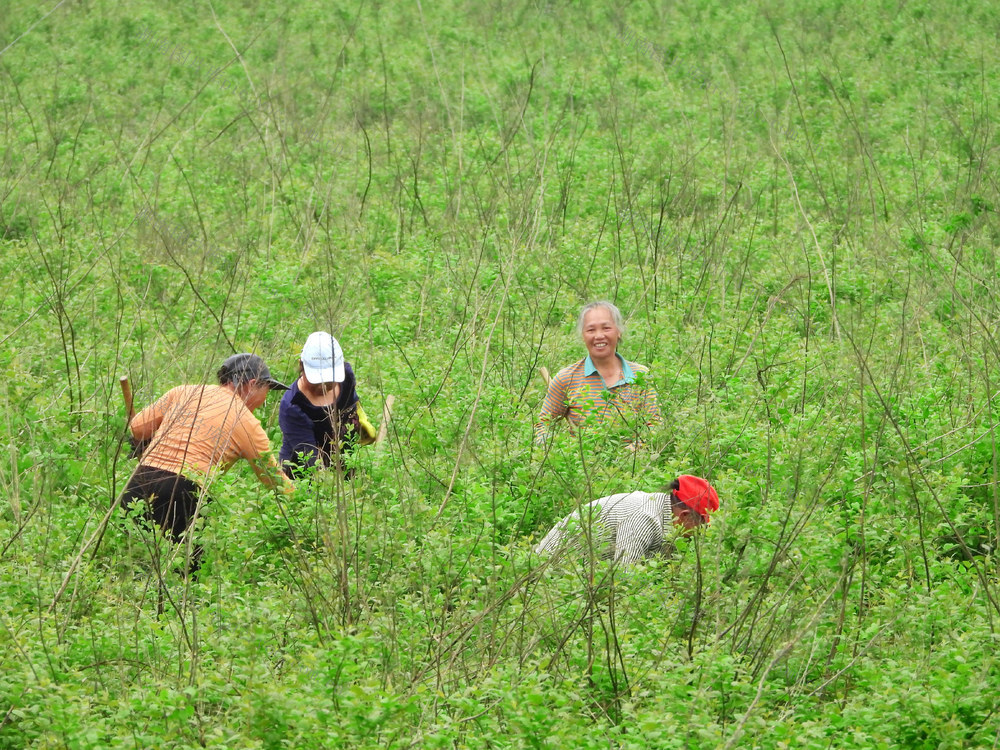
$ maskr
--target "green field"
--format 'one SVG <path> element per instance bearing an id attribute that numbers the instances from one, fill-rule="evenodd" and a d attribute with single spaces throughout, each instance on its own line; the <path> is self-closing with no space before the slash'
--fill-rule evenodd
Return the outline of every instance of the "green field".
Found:
<path id="1" fill-rule="evenodd" d="M 1000 340 L 999 5 L 957 2 L 623 2 L 195 2 L 4 0 L 0 19 L 0 748 L 976 748 L 1000 746 L 1000 589 L 996 554 L 1000 544 Z M 197 534 L 206 555 L 197 581 L 175 572 L 184 550 L 145 542 L 133 522 L 111 509 L 131 471 L 118 378 L 129 374 L 140 407 L 179 383 L 210 382 L 223 357 L 244 349 L 262 354 L 279 380 L 294 379 L 301 342 L 316 328 L 333 331 L 357 372 L 363 405 L 377 423 L 388 394 L 396 397 L 388 441 L 356 452 L 351 482 L 332 472 L 279 501 L 241 464 L 219 481 Z M 584 355 L 574 324 L 581 304 L 611 298 L 629 318 L 622 354 L 649 367 L 666 419 L 640 452 L 623 451 L 619 434 L 561 432 L 543 449 L 531 433 L 544 393 L 539 367 L 554 371 Z M 613 492 L 655 488 L 681 472 L 709 477 L 723 500 L 710 528 L 636 568 L 542 565 L 530 546 L 575 505 Z M 275 395 L 259 413 L 274 445 L 280 441 Z"/>

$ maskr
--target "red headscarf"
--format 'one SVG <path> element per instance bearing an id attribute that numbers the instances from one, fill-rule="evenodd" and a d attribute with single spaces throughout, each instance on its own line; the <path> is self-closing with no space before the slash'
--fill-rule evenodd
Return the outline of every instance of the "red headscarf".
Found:
<path id="1" fill-rule="evenodd" d="M 678 478 L 679 488 L 675 493 L 679 499 L 701 515 L 705 522 L 709 522 L 709 513 L 719 509 L 719 500 L 717 492 L 705 479 L 690 475 L 680 475 Z"/>

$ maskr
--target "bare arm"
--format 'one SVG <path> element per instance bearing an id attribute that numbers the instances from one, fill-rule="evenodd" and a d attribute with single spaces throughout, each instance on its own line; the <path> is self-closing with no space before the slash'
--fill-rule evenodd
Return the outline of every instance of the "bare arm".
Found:
<path id="1" fill-rule="evenodd" d="M 288 495 L 294 491 L 294 485 L 281 470 L 273 455 L 269 452 L 249 461 L 255 474 L 265 486 Z"/>

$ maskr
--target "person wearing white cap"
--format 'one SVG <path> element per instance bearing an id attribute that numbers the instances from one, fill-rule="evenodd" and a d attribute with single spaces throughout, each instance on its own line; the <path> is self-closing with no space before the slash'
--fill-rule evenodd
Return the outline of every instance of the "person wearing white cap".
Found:
<path id="1" fill-rule="evenodd" d="M 356 379 L 350 363 L 345 361 L 339 342 L 329 332 L 317 331 L 308 337 L 300 355 L 300 376 L 283 396 L 279 412 L 279 423 L 282 433 L 282 444 L 279 456 L 280 463 L 287 476 L 292 477 L 302 469 L 316 465 L 329 466 L 334 455 L 339 455 L 344 448 L 353 445 L 363 433 L 358 414 L 360 404 L 356 388 Z"/>

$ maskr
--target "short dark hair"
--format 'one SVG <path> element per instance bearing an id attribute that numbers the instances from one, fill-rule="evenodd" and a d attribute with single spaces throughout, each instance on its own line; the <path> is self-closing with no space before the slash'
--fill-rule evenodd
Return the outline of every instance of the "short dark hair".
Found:
<path id="1" fill-rule="evenodd" d="M 255 378 L 249 377 L 243 372 L 234 372 L 229 370 L 223 366 L 217 372 L 217 376 L 219 385 L 231 385 L 237 388 Z"/>
<path id="2" fill-rule="evenodd" d="M 677 496 L 676 491 L 680 489 L 680 483 L 678 479 L 675 479 L 663 487 L 663 492 L 669 492 L 671 497 L 672 507 L 681 506 L 690 511 L 697 520 L 696 526 L 706 523 L 704 517 L 688 504 L 683 501 Z"/>
<path id="3" fill-rule="evenodd" d="M 231 385 L 237 387 L 254 380 L 260 381 L 267 384 L 270 389 L 283 390 L 288 390 L 288 387 L 272 378 L 270 371 L 262 359 L 257 355 L 249 353 L 239 353 L 231 356 L 224 361 L 217 374 L 220 385 Z"/>
<path id="4" fill-rule="evenodd" d="M 671 498 L 673 506 L 672 511 L 678 506 L 682 507 L 690 512 L 693 517 L 697 519 L 695 525 L 699 526 L 707 523 L 704 517 L 685 502 L 679 499 L 676 495 L 672 493 Z M 676 515 L 675 511 L 672 515 Z"/>

